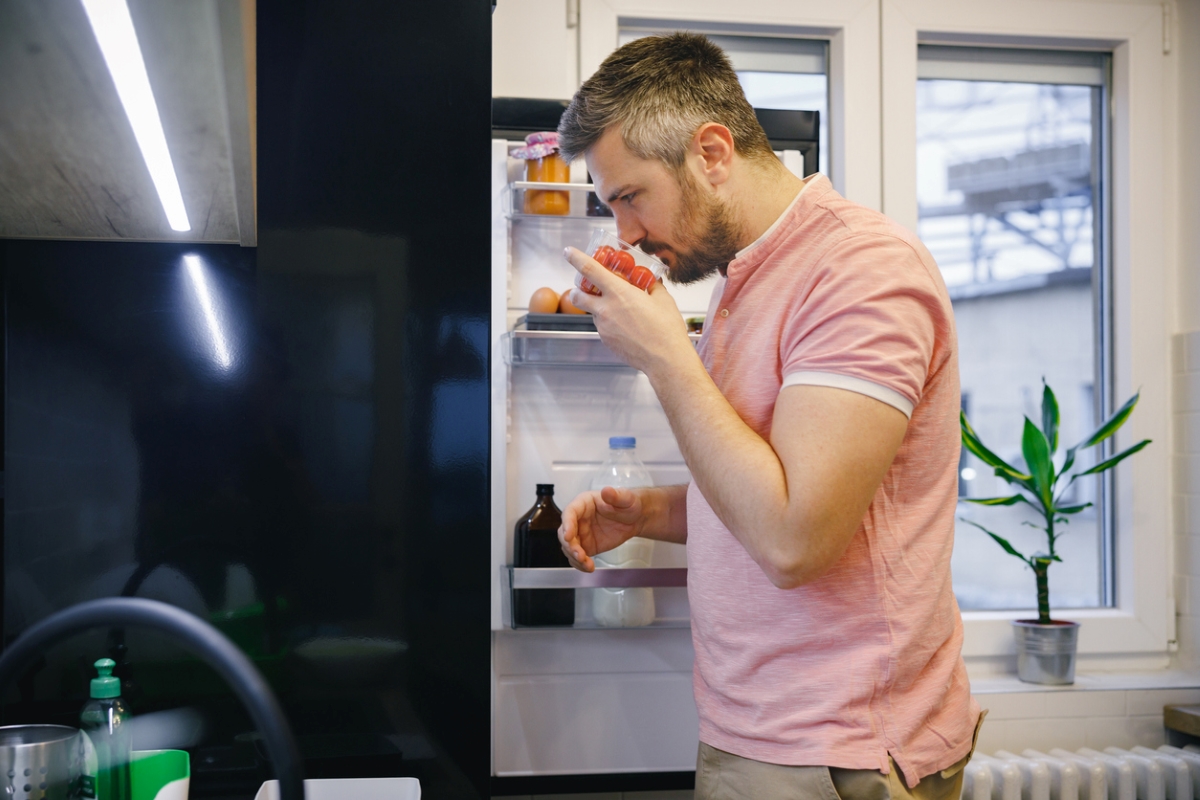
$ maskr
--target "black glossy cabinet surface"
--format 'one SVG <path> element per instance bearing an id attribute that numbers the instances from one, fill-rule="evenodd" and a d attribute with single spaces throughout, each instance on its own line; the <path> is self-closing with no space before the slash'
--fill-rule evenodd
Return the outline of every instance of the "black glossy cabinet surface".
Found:
<path id="1" fill-rule="evenodd" d="M 278 690 L 314 777 L 415 775 L 429 798 L 486 797 L 489 745 L 488 398 L 490 2 L 421 3 L 259 0 L 258 5 L 258 246 L 0 240 L 5 295 L 4 446 L 4 634 L 7 641 L 53 610 L 88 598 L 126 593 L 166 600 L 207 617 L 243 646 Z M 193 797 L 249 797 L 270 768 L 245 716 L 214 675 L 158 638 L 131 630 L 97 632 L 48 653 L 8 698 L 4 721 L 72 722 L 86 696 L 86 664 L 102 655 L 118 654 L 135 714 L 190 708 L 173 718 L 193 753 Z"/>

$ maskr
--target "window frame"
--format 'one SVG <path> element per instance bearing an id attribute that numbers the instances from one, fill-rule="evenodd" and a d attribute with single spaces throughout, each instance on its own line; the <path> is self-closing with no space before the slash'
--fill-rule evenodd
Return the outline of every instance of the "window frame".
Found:
<path id="1" fill-rule="evenodd" d="M 1126 2 L 1045 2 L 1041 0 L 861 0 L 857 2 L 742 0 L 734 16 L 719 0 L 580 0 L 579 74 L 590 76 L 616 45 L 619 27 L 664 18 L 720 32 L 822 38 L 829 40 L 830 178 L 840 193 L 916 230 L 916 100 L 918 43 L 1105 51 L 1113 54 L 1110 93 L 1109 235 L 1112 302 L 1112 393 L 1120 400 L 1141 389 L 1140 407 L 1117 436 L 1116 448 L 1150 437 L 1156 443 L 1116 469 L 1114 567 L 1115 607 L 1066 611 L 1066 616 L 1081 622 L 1079 671 L 1167 667 L 1175 626 L 1171 554 L 1170 305 L 1166 157 L 1165 60 L 1162 53 L 1162 10 L 1158 4 Z M 964 653 L 973 677 L 1008 673 L 1015 650 L 1009 622 L 1023 612 L 964 612 Z"/>
<path id="2" fill-rule="evenodd" d="M 1092 405 L 1097 419 L 1106 419 L 1125 398 L 1113 398 L 1112 385 L 1111 295 L 1111 176 L 1110 171 L 1112 56 L 1108 50 L 1075 50 L 1030 48 L 982 47 L 974 44 L 930 45 L 918 42 L 917 85 L 923 80 L 973 81 L 991 83 L 1054 84 L 1100 90 L 1092 93 L 1092 229 L 1093 262 L 1091 288 L 1093 315 L 1092 373 L 1094 392 Z M 1114 475 L 1111 471 L 1095 476 L 1099 532 L 1098 557 L 1100 606 L 1083 606 L 1088 609 L 1114 607 L 1116 597 L 1113 564 L 1115 533 L 1113 506 Z M 1118 452 L 1111 439 L 1101 444 L 1093 454 L 1096 462 Z M 1054 613 L 1069 618 L 1076 609 L 1073 605 Z M 967 494 L 960 476 L 960 498 Z M 963 409 L 968 414 L 965 391 Z M 1013 616 L 1028 615 L 1018 609 Z M 977 460 L 974 466 L 987 467 Z"/>
<path id="3" fill-rule="evenodd" d="M 1160 7 L 1111 3 L 1049 3 L 1021 0 L 999 4 L 967 0 L 881 0 L 884 213 L 916 230 L 916 100 L 918 43 L 1102 51 L 1112 53 L 1110 101 L 1109 227 L 1113 397 L 1122 400 L 1141 389 L 1139 409 L 1116 437 L 1117 450 L 1145 437 L 1157 443 L 1115 469 L 1113 567 L 1114 607 L 1072 610 L 1063 614 L 1083 623 L 1079 635 L 1080 670 L 1161 667 L 1168 663 L 1169 643 L 1175 638 L 1170 556 L 1171 500 L 1169 329 L 1165 163 L 1161 129 L 1165 121 Z M 975 672 L 1002 670 L 1014 651 L 1009 622 L 1020 612 L 964 612 L 964 653 Z"/>
<path id="4" fill-rule="evenodd" d="M 806 0 L 784 3 L 774 0 L 743 0 L 732 13 L 727 4 L 713 0 L 659 0 L 652 5 L 642 0 L 580 0 L 580 75 L 591 76 L 616 46 L 620 28 L 655 27 L 670 20 L 696 31 L 736 35 L 822 39 L 828 41 L 829 131 L 829 177 L 838 192 L 873 209 L 881 209 L 880 103 L 879 20 L 877 0 L 837 3 Z M 863 102 L 861 98 L 875 98 L 875 102 Z"/>
<path id="5" fill-rule="evenodd" d="M 820 110 L 809 106 L 798 106 L 803 110 L 817 110 L 819 114 L 819 143 L 818 166 L 812 170 L 829 174 L 829 39 L 820 37 L 764 36 L 718 29 L 718 32 L 704 32 L 725 51 L 746 92 L 747 99 L 757 109 L 770 109 L 783 107 L 759 103 L 744 82 L 744 73 L 765 74 L 819 75 L 825 79 L 824 104 Z M 668 20 L 640 21 L 634 24 L 624 18 L 620 23 L 618 42 L 621 46 L 641 36 L 667 34 L 676 29 L 676 24 Z M 805 167 L 788 162 L 789 168 L 803 177 Z M 819 62 L 819 69 L 808 68 L 813 62 Z"/>

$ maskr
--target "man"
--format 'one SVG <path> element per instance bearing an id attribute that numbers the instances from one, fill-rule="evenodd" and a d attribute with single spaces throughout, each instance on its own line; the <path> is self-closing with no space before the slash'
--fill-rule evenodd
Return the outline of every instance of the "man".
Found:
<path id="1" fill-rule="evenodd" d="M 584 156 L 600 197 L 613 209 L 620 237 L 663 259 L 673 281 L 687 283 L 720 272 L 699 347 L 693 348 L 673 298 L 661 284 L 641 292 L 572 247 L 566 257 L 603 295 L 574 292 L 572 302 L 593 315 L 604 343 L 647 376 L 662 404 L 693 479 L 689 486 L 587 492 L 566 507 L 559 539 L 574 567 L 591 572 L 594 556 L 636 536 L 687 544 L 700 744 L 697 766 L 697 798 L 957 797 L 980 716 L 961 659 L 962 624 L 949 579 L 959 451 L 957 354 L 951 304 L 933 258 L 914 236 L 882 215 L 841 198 L 824 176 L 797 179 L 777 160 L 722 51 L 702 36 L 677 34 L 636 40 L 615 51 L 577 93 L 559 126 L 560 149 L 568 160 Z"/>

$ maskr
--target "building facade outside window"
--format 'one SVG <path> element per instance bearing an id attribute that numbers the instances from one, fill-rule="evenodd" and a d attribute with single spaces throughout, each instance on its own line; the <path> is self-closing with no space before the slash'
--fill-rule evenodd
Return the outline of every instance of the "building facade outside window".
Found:
<path id="1" fill-rule="evenodd" d="M 1062 440 L 1066 447 L 1087 437 L 1108 399 L 1109 361 L 1105 215 L 1108 57 L 1102 54 L 933 46 L 919 47 L 917 99 L 918 233 L 938 261 L 955 307 L 963 391 L 974 427 L 999 455 L 1020 466 L 1022 415 L 1039 422 L 1043 379 L 1055 390 L 1063 416 Z M 1073 484 L 1071 502 L 1095 504 L 1072 518 L 1058 547 L 1069 568 L 1052 567 L 1051 601 L 1054 608 L 1090 608 L 1111 605 L 1111 517 L 1104 512 L 1108 495 L 1103 476 L 1092 476 Z M 973 525 L 958 523 L 954 557 L 955 591 L 964 610 L 1029 608 L 1033 595 L 1032 573 Z M 959 516 L 986 525 L 1027 554 L 1046 549 L 1033 510 L 1023 506 L 984 508 L 963 502 Z M 966 498 L 1011 495 L 1010 487 L 970 455 L 960 465 L 960 491 Z M 1080 468 L 1090 467 L 1095 453 L 1087 450 Z"/>

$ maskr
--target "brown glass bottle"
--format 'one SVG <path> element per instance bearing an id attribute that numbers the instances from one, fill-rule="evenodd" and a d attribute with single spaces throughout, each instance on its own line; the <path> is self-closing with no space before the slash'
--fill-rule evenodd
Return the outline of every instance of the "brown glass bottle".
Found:
<path id="1" fill-rule="evenodd" d="M 538 484 L 536 504 L 516 523 L 514 545 L 514 567 L 570 567 L 569 563 L 562 551 L 556 533 L 561 523 L 561 511 L 553 501 L 553 484 Z M 514 626 L 569 626 L 575 622 L 575 589 L 525 589 L 513 591 Z"/>

